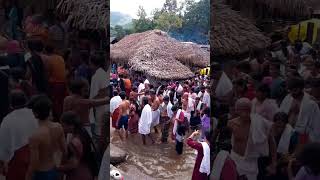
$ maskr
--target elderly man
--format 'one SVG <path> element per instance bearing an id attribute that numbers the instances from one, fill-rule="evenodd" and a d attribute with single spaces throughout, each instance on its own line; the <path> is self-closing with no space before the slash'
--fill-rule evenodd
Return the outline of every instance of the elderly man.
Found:
<path id="1" fill-rule="evenodd" d="M 237 166 L 237 170 L 240 176 L 246 176 L 250 180 L 256 180 L 258 173 L 258 158 L 262 156 L 267 156 L 270 154 L 272 159 L 272 163 L 268 168 L 269 174 L 274 174 L 276 167 L 276 147 L 274 139 L 271 133 L 272 123 L 261 116 L 257 114 L 251 114 L 251 103 L 249 99 L 245 98 L 240 98 L 235 105 L 235 109 L 238 117 L 229 121 L 228 126 L 232 132 L 232 148 L 231 157 L 235 162 Z"/>

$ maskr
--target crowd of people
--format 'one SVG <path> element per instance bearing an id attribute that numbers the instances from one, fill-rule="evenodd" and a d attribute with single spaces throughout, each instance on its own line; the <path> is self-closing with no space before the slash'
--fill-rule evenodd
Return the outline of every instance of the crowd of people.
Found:
<path id="1" fill-rule="evenodd" d="M 27 35 L 18 38 L 15 23 L 10 32 L 6 41 L 1 41 L 0 72 L 0 110 L 1 114 L 0 121 L 0 174 L 6 177 L 6 180 L 57 180 L 62 179 L 93 180 L 98 177 L 101 159 L 103 154 L 106 150 L 108 136 L 107 131 L 107 120 L 106 116 L 109 109 L 107 105 L 109 100 L 107 88 L 108 82 L 106 68 L 106 56 L 88 44 L 84 47 L 76 46 L 77 42 L 68 42 L 68 32 L 56 24 L 62 24 L 58 16 L 52 13 L 48 21 L 44 15 L 42 19 L 47 25 L 41 27 L 45 29 L 44 34 L 39 34 L 38 15 L 35 19 L 33 15 L 23 18 L 21 29 Z M 18 18 L 16 14 L 17 5 L 13 4 L 9 12 L 10 22 L 12 17 Z"/>
<path id="2" fill-rule="evenodd" d="M 234 180 L 238 179 L 259 180 L 274 179 L 285 180 L 320 179 L 320 148 L 320 127 L 319 92 L 320 82 L 319 63 L 320 57 L 318 45 L 312 46 L 306 42 L 297 41 L 291 45 L 286 39 L 272 44 L 271 48 L 254 51 L 249 58 L 239 61 L 216 62 L 212 65 L 213 71 L 212 90 L 213 104 L 211 108 L 213 112 L 213 119 L 218 122 L 214 128 L 214 134 L 211 140 L 213 148 L 211 156 L 213 162 L 211 175 L 213 179 L 223 179 Z"/>
<path id="3" fill-rule="evenodd" d="M 198 152 L 192 179 L 208 179 L 210 172 L 210 147 L 209 138 L 212 132 L 210 128 L 210 86 L 210 77 L 206 75 L 202 76 L 198 74 L 194 77 L 183 81 L 171 81 L 151 82 L 143 75 L 132 72 L 122 67 L 113 68 L 110 78 L 111 85 L 110 90 L 113 95 L 110 101 L 110 108 L 112 127 L 116 129 L 115 135 L 120 137 L 122 141 L 127 141 L 129 136 L 133 134 L 140 134 L 142 139 L 141 144 L 146 145 L 150 143 L 175 143 L 175 150 L 178 155 L 183 154 L 183 148 L 185 143 Z"/>

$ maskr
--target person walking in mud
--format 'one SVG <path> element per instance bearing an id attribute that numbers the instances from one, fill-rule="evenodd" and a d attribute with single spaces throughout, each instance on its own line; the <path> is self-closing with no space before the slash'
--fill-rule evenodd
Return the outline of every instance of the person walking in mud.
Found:
<path id="1" fill-rule="evenodd" d="M 144 145 L 146 145 L 146 135 L 148 135 L 153 143 L 154 143 L 154 141 L 150 133 L 151 133 L 152 115 L 152 110 L 150 105 L 149 104 L 149 98 L 147 97 L 143 97 L 142 100 L 142 107 L 143 107 L 141 115 L 139 122 L 138 129 L 139 132 L 142 136 L 142 140 Z"/>
<path id="2" fill-rule="evenodd" d="M 117 122 L 117 124 L 116 130 L 117 130 L 122 141 L 123 137 L 121 134 L 121 129 L 123 128 L 125 131 L 125 137 L 128 138 L 128 124 L 130 109 L 130 103 L 127 99 L 126 101 L 126 94 L 123 90 L 121 93 L 120 91 L 120 96 L 122 100 L 122 101 L 119 106 L 120 114 L 119 112 L 120 116 Z"/>
<path id="3" fill-rule="evenodd" d="M 169 100 L 169 96 L 165 96 L 163 99 L 163 102 L 159 109 L 160 109 L 161 114 L 160 115 L 161 133 L 162 131 L 161 141 L 162 143 L 166 143 L 168 138 L 170 125 L 170 121 L 173 115 L 173 112 L 171 111 L 172 105 L 170 101 Z"/>

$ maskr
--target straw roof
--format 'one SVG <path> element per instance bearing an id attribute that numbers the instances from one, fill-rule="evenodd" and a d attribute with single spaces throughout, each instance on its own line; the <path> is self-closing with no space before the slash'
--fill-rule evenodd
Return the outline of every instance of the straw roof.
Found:
<path id="1" fill-rule="evenodd" d="M 241 11 L 257 11 L 261 10 L 260 8 L 262 5 L 265 9 L 266 7 L 267 12 L 273 15 L 273 16 L 282 17 L 294 17 L 292 18 L 301 17 L 307 17 L 311 15 L 310 6 L 309 2 L 313 1 L 315 0 L 244 0 L 246 1 L 240 0 L 226 0 L 229 4 L 239 6 L 241 6 Z"/>
<path id="2" fill-rule="evenodd" d="M 251 50 L 262 49 L 267 47 L 270 43 L 270 39 L 265 36 L 259 30 L 255 25 L 250 23 L 248 19 L 241 17 L 239 13 L 229 8 L 230 7 L 221 3 L 211 3 L 213 13 L 211 14 L 212 18 L 212 23 L 210 39 L 212 46 L 213 56 L 234 56 L 245 53 L 249 52 Z"/>
<path id="3" fill-rule="evenodd" d="M 111 46 L 111 59 L 115 61 L 124 61 L 126 62 L 134 56 L 138 52 L 145 48 L 147 49 L 153 47 L 157 47 L 156 49 L 164 53 L 168 57 L 172 57 L 177 60 L 184 64 L 188 64 L 200 67 L 206 67 L 210 62 L 210 53 L 204 49 L 202 49 L 199 45 L 191 43 L 182 43 L 172 38 L 166 33 L 162 31 L 158 30 L 152 30 L 141 33 L 137 33 L 129 35 L 125 37 L 117 43 Z"/>
<path id="4" fill-rule="evenodd" d="M 143 72 L 159 79 L 185 79 L 193 76 L 194 75 L 186 65 L 191 65 L 199 67 L 205 67 L 209 65 L 210 61 L 210 53 L 196 44 L 186 43 L 182 43 L 172 38 L 165 32 L 158 30 L 153 30 L 140 33 L 131 34 L 125 37 L 117 43 L 112 45 L 111 46 L 110 56 L 112 61 L 117 62 L 124 62 L 129 64 L 133 70 Z"/>
<path id="5" fill-rule="evenodd" d="M 182 79 L 186 79 L 191 77 L 195 74 L 191 72 L 189 68 L 185 66 L 181 63 L 170 56 L 169 57 L 164 53 L 160 53 L 159 49 L 155 48 L 144 48 L 144 49 L 138 52 L 135 56 L 130 59 L 129 64 L 133 70 L 145 73 L 145 74 L 158 79 L 165 80 L 169 80 L 173 79 L 175 80 Z"/>
<path id="6" fill-rule="evenodd" d="M 84 30 L 89 29 L 103 29 L 107 30 L 107 28 L 109 20 L 109 6 L 106 0 L 61 0 L 57 7 L 58 12 L 68 15 L 67 22 L 70 25 L 76 28 Z"/>

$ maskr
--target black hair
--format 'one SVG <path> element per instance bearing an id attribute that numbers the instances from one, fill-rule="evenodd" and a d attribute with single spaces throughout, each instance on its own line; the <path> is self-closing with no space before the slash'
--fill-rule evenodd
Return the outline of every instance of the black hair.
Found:
<path id="1" fill-rule="evenodd" d="M 142 99 L 142 101 L 143 105 L 147 105 L 149 102 L 149 101 L 148 97 L 144 96 Z"/>
<path id="2" fill-rule="evenodd" d="M 305 83 L 303 79 L 301 78 L 295 77 L 288 80 L 288 89 L 291 90 L 297 88 L 303 89 L 305 85 Z"/>
<path id="3" fill-rule="evenodd" d="M 43 94 L 38 94 L 40 95 L 35 95 L 30 98 L 27 104 L 27 106 L 29 109 L 33 109 L 34 104 L 41 99 L 48 97 L 47 96 Z"/>
<path id="4" fill-rule="evenodd" d="M 27 43 L 28 48 L 32 51 L 39 52 L 43 51 L 44 46 L 42 42 L 43 41 L 37 40 L 29 40 Z"/>
<path id="5" fill-rule="evenodd" d="M 287 114 L 284 112 L 279 112 L 275 114 L 273 120 L 274 122 L 281 121 L 285 123 L 286 125 L 288 122 L 288 118 L 289 118 Z"/>
<path id="6" fill-rule="evenodd" d="M 94 54 L 96 55 L 92 55 L 90 58 L 90 62 L 96 66 L 98 67 L 102 67 L 104 66 L 106 61 L 105 56 L 104 56 L 101 54 Z"/>
<path id="7" fill-rule="evenodd" d="M 320 174 L 320 143 L 311 143 L 306 145 L 305 145 L 302 150 L 299 154 L 297 158 L 299 162 L 301 162 L 303 166 L 309 169 L 314 176 L 319 176 Z"/>
<path id="8" fill-rule="evenodd" d="M 54 53 L 55 48 L 54 47 L 53 45 L 49 44 L 48 43 L 45 47 L 45 51 L 50 54 Z"/>
<path id="9" fill-rule="evenodd" d="M 164 95 L 163 101 L 169 101 L 170 99 L 170 97 L 166 95 L 165 97 Z"/>
<path id="10" fill-rule="evenodd" d="M 204 110 L 204 114 L 207 114 L 205 115 L 210 116 L 210 108 L 208 107 L 207 106 Z"/>
<path id="11" fill-rule="evenodd" d="M 268 99 L 270 97 L 271 93 L 270 87 L 266 84 L 262 83 L 263 84 L 258 85 L 257 90 L 258 92 L 262 92 Z"/>
<path id="12" fill-rule="evenodd" d="M 179 109 L 177 105 L 173 105 L 175 106 L 172 106 L 171 110 L 173 111 L 171 112 L 175 112 Z"/>
<path id="13" fill-rule="evenodd" d="M 15 90 L 11 91 L 9 96 L 10 104 L 12 107 L 16 109 L 17 108 L 21 108 L 25 106 L 27 102 L 27 100 L 26 96 L 24 92 L 20 90 Z"/>
<path id="14" fill-rule="evenodd" d="M 15 68 L 10 69 L 10 73 L 11 77 L 15 80 L 24 79 L 25 72 L 23 68 L 17 67 L 13 67 Z"/>
<path id="15" fill-rule="evenodd" d="M 34 113 L 36 118 L 40 120 L 46 120 L 50 115 L 50 114 L 52 107 L 52 103 L 50 99 L 46 96 L 39 98 L 39 100 L 35 102 L 32 108 L 33 113 Z"/>
<path id="16" fill-rule="evenodd" d="M 243 79 L 238 79 L 234 81 L 234 84 L 238 86 L 243 87 L 246 92 L 248 88 L 247 85 L 247 81 Z"/>
<path id="17" fill-rule="evenodd" d="M 71 80 L 71 82 L 69 84 L 69 88 L 71 92 L 71 93 L 75 94 L 80 95 L 81 93 L 82 88 L 86 86 L 87 81 L 84 79 L 74 79 L 76 80 Z"/>
<path id="18" fill-rule="evenodd" d="M 68 112 L 64 112 L 61 117 L 60 119 L 62 123 L 64 123 L 68 125 L 73 125 L 77 130 L 77 128 L 81 128 L 82 126 L 82 124 L 79 117 L 75 112 L 71 111 L 66 111 Z"/>
<path id="19" fill-rule="evenodd" d="M 113 96 L 118 96 L 119 94 L 117 90 L 114 90 L 113 92 Z"/>
<path id="20" fill-rule="evenodd" d="M 123 101 L 124 100 L 126 99 L 126 93 L 123 91 L 121 91 L 119 95 Z"/>

